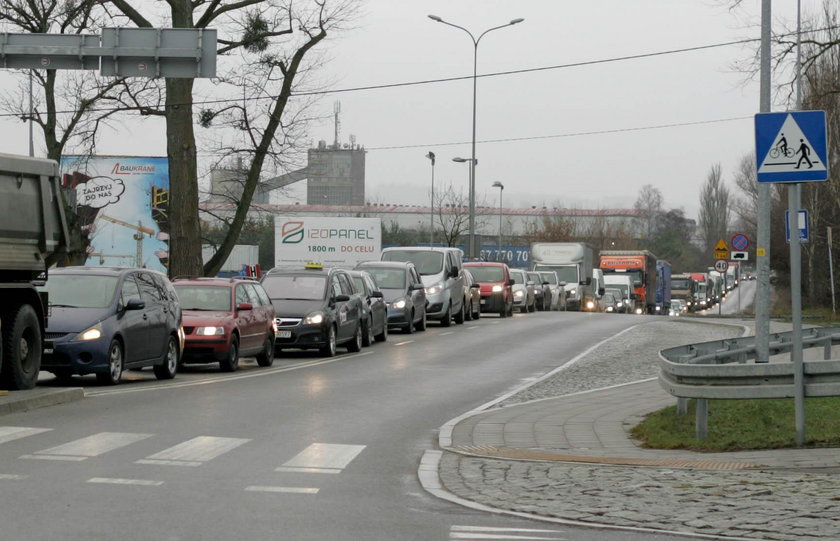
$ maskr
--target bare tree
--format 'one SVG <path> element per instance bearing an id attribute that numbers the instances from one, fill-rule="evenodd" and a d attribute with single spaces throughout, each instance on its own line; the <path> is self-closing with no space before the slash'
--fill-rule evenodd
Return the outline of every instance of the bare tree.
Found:
<path id="1" fill-rule="evenodd" d="M 440 234 L 447 246 L 454 246 L 458 244 L 462 235 L 468 232 L 469 224 L 469 199 L 462 190 L 456 190 L 451 183 L 435 192 L 435 221 L 436 235 Z"/>
<path id="2" fill-rule="evenodd" d="M 652 185 L 646 184 L 640 189 L 633 208 L 641 213 L 642 226 L 640 228 L 644 236 L 644 240 L 651 240 L 656 236 L 659 226 L 660 218 L 662 214 L 663 198 L 661 191 Z"/>
<path id="3" fill-rule="evenodd" d="M 704 184 L 701 188 L 700 199 L 699 225 L 702 232 L 707 253 L 710 253 L 717 240 L 724 237 L 727 231 L 730 211 L 729 202 L 729 190 L 722 180 L 720 164 L 714 164 L 711 169 Z"/>

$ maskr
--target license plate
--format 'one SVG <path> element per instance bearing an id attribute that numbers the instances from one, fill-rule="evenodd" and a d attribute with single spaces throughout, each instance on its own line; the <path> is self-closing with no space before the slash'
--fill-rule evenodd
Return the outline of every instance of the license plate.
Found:
<path id="1" fill-rule="evenodd" d="M 282 330 L 278 331 L 278 337 L 281 338 L 291 338 L 292 336 L 292 332 L 287 330 Z"/>
<path id="2" fill-rule="evenodd" d="M 481 299 L 480 302 L 480 304 L 484 305 L 485 303 L 486 305 L 486 299 Z"/>
<path id="3" fill-rule="evenodd" d="M 44 354 L 51 354 L 54 352 L 53 348 L 44 348 L 43 351 Z"/>

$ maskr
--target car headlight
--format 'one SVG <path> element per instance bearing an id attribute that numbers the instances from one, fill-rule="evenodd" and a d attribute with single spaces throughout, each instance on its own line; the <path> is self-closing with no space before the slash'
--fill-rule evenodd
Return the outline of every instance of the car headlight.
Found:
<path id="1" fill-rule="evenodd" d="M 401 299 L 397 300 L 392 303 L 392 307 L 395 309 L 401 309 L 405 308 L 406 304 L 406 300 L 404 299 Z"/>
<path id="2" fill-rule="evenodd" d="M 607 312 L 611 312 L 613 311 L 613 307 L 609 306 L 611 307 L 607 307 L 606 310 Z"/>
<path id="3" fill-rule="evenodd" d="M 97 323 L 97 325 L 85 330 L 77 335 L 72 341 L 90 341 L 99 339 L 102 335 L 101 327 Z"/>
<path id="4" fill-rule="evenodd" d="M 657 312 L 661 310 L 661 307 L 660 306 L 656 306 L 655 308 L 655 312 L 656 310 Z"/>
<path id="5" fill-rule="evenodd" d="M 594 302 L 590 300 L 591 301 L 587 301 L 586 306 L 587 309 L 592 309 L 595 307 L 595 303 Z"/>
<path id="6" fill-rule="evenodd" d="M 503 286 L 498 284 L 493 286 L 492 287 L 492 292 L 495 293 L 502 292 L 503 290 Z"/>
<path id="7" fill-rule="evenodd" d="M 623 305 L 623 303 L 621 302 L 617 302 L 616 305 L 617 308 L 621 308 Z"/>
<path id="8" fill-rule="evenodd" d="M 572 289 L 568 292 L 569 296 L 575 296 L 577 293 L 576 289 Z"/>
<path id="9" fill-rule="evenodd" d="M 195 334 L 201 336 L 219 336 L 225 334 L 224 327 L 210 326 L 212 327 L 199 327 L 195 329 Z"/>
<path id="10" fill-rule="evenodd" d="M 315 312 L 310 314 L 304 318 L 303 323 L 308 324 L 316 325 L 321 324 L 324 320 L 324 314 L 321 312 Z"/>
<path id="11" fill-rule="evenodd" d="M 520 290 L 518 290 L 514 292 L 514 296 L 516 297 L 520 297 L 524 296 L 524 291 Z"/>
<path id="12" fill-rule="evenodd" d="M 443 282 L 440 282 L 426 288 L 426 291 L 425 291 L 427 295 L 434 295 L 441 292 L 443 290 L 444 286 Z"/>

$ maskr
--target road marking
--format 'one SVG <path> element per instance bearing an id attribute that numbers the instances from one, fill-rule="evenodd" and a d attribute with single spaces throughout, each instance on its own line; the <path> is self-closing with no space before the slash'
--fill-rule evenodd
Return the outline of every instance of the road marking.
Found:
<path id="1" fill-rule="evenodd" d="M 480 328 L 477 326 L 467 326 L 466 328 L 469 330 L 474 330 Z"/>
<path id="2" fill-rule="evenodd" d="M 0 474 L 0 480 L 19 480 L 24 479 L 28 476 L 25 475 L 9 474 Z"/>
<path id="3" fill-rule="evenodd" d="M 209 436 L 200 436 L 134 462 L 140 464 L 150 464 L 184 466 L 198 466 L 252 440 L 249 439 L 213 437 Z"/>
<path id="4" fill-rule="evenodd" d="M 317 488 L 291 487 L 273 486 L 247 486 L 244 491 L 255 492 L 284 493 L 301 494 L 317 494 L 320 490 Z"/>
<path id="5" fill-rule="evenodd" d="M 53 429 L 34 428 L 26 427 L 4 426 L 0 426 L 0 444 L 33 435 L 48 431 Z"/>
<path id="6" fill-rule="evenodd" d="M 365 445 L 350 445 L 315 443 L 309 446 L 293 458 L 282 465 L 288 471 L 292 469 L 303 472 L 308 469 L 333 470 L 341 471 L 365 449 Z"/>
<path id="7" fill-rule="evenodd" d="M 400 342 L 393 344 L 396 346 L 400 346 L 412 343 L 415 341 L 413 340 L 409 340 L 401 342 Z"/>
<path id="8" fill-rule="evenodd" d="M 87 483 L 100 484 L 132 485 L 145 486 L 159 486 L 165 483 L 161 481 L 138 479 L 108 478 L 94 477 L 88 480 Z"/>
<path id="9" fill-rule="evenodd" d="M 450 527 L 450 539 L 498 539 L 521 540 L 544 540 L 563 541 L 567 538 L 561 537 L 549 537 L 540 534 L 551 534 L 556 535 L 562 533 L 555 530 L 538 529 L 518 528 L 485 527 L 475 526 L 456 526 Z"/>
<path id="10" fill-rule="evenodd" d="M 450 331 L 446 332 L 440 333 L 440 336 L 444 336 L 454 334 L 454 331 Z"/>
<path id="11" fill-rule="evenodd" d="M 275 472 L 298 473 L 313 473 L 332 474 L 336 474 L 341 473 L 342 469 L 320 468 L 289 467 L 282 466 L 275 468 Z"/>
<path id="12" fill-rule="evenodd" d="M 35 452 L 33 455 L 25 455 L 19 458 L 74 461 L 82 461 L 137 442 L 152 436 L 152 434 L 134 433 L 104 432 L 83 438 L 55 447 Z"/>

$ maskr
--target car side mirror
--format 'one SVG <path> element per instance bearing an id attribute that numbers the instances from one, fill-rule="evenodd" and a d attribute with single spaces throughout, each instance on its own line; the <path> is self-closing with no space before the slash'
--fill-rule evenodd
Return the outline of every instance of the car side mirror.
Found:
<path id="1" fill-rule="evenodd" d="M 579 284 L 583 285 L 591 285 L 592 281 L 592 280 L 591 276 L 590 278 L 585 278 L 587 279 Z"/>
<path id="2" fill-rule="evenodd" d="M 140 310 L 145 308 L 145 302 L 138 298 L 130 298 L 125 306 L 125 310 Z"/>
<path id="3" fill-rule="evenodd" d="M 598 293 L 598 295 L 603 296 L 605 293 L 605 288 L 599 288 Z"/>
<path id="4" fill-rule="evenodd" d="M 475 283 L 470 286 L 471 289 L 480 289 L 480 284 Z"/>
<path id="5" fill-rule="evenodd" d="M 513 279 L 509 279 L 508 281 L 508 285 L 511 286 L 515 284 L 515 281 Z"/>
<path id="6" fill-rule="evenodd" d="M 453 278 L 457 278 L 460 276 L 460 272 L 458 268 L 457 267 L 453 267 L 450 272 L 450 276 Z"/>
<path id="7" fill-rule="evenodd" d="M 416 283 L 411 286 L 412 291 L 413 290 L 425 290 L 425 286 L 421 283 Z"/>
<path id="8" fill-rule="evenodd" d="M 379 298 L 383 298 L 384 294 L 380 291 L 372 291 L 370 296 L 372 297 Z"/>
<path id="9" fill-rule="evenodd" d="M 346 302 L 350 300 L 350 296 L 342 294 L 334 297 L 333 298 L 333 302 Z"/>
<path id="10" fill-rule="evenodd" d="M 534 282 L 529 280 L 530 281 L 526 281 L 526 286 L 533 286 L 535 285 Z"/>
<path id="11" fill-rule="evenodd" d="M 550 282 L 546 281 L 544 281 L 543 280 L 542 285 L 551 285 Z"/>
<path id="12" fill-rule="evenodd" d="M 559 282 L 559 286 L 561 287 L 565 287 L 567 284 L 568 283 L 564 281 L 560 281 L 562 282 Z"/>
<path id="13" fill-rule="evenodd" d="M 631 293 L 629 298 L 632 300 L 636 300 L 638 297 L 638 295 L 634 293 Z"/>
<path id="14" fill-rule="evenodd" d="M 253 310 L 253 306 L 252 303 L 248 302 L 241 302 L 237 304 L 237 311 L 248 311 Z"/>

